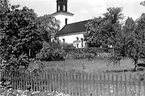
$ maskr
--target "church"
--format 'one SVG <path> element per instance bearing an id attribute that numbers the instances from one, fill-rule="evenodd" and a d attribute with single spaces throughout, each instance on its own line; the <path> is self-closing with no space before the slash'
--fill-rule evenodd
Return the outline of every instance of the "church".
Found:
<path id="1" fill-rule="evenodd" d="M 76 48 L 83 48 L 87 45 L 85 43 L 83 34 L 86 32 L 86 26 L 85 26 L 88 22 L 89 20 L 82 21 L 78 22 L 73 22 L 73 18 L 74 14 L 70 12 L 68 12 L 68 0 L 57 0 L 56 3 L 57 3 L 56 6 L 57 4 L 56 8 L 56 12 L 50 15 L 52 16 L 56 18 L 56 19 L 60 21 L 60 29 L 58 33 L 56 35 L 59 39 L 61 42 L 69 44 L 73 44 Z"/>

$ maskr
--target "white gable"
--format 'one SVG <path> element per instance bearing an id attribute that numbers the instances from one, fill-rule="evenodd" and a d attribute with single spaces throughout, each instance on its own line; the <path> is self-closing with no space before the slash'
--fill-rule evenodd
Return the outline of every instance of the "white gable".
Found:
<path id="1" fill-rule="evenodd" d="M 65 26 L 65 20 L 67 17 L 67 22 L 68 24 L 73 22 L 73 17 L 72 19 L 73 16 L 64 15 L 62 14 L 58 14 L 60 15 L 56 15 L 55 18 L 60 21 L 60 29 Z"/>

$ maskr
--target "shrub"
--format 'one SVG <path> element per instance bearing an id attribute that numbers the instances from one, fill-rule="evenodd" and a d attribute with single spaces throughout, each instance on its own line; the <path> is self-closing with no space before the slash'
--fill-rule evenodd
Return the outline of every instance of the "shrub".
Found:
<path id="1" fill-rule="evenodd" d="M 65 58 L 66 54 L 64 50 L 60 49 L 56 49 L 52 50 L 52 60 L 65 60 Z"/>
<path id="2" fill-rule="evenodd" d="M 53 42 L 49 43 L 49 46 L 54 49 L 59 49 L 63 47 L 56 41 L 51 41 Z"/>
<path id="3" fill-rule="evenodd" d="M 85 55 L 85 59 L 86 58 L 90 60 L 91 59 L 95 59 L 96 55 L 95 57 L 95 54 L 90 53 L 86 53 Z"/>
<path id="4" fill-rule="evenodd" d="M 74 53 L 72 56 L 73 59 L 85 59 L 85 55 L 84 54 Z"/>
<path id="5" fill-rule="evenodd" d="M 44 50 L 42 49 L 40 53 L 36 55 L 36 58 L 43 61 L 52 61 L 65 60 L 65 58 L 66 54 L 64 50 L 60 49 L 48 49 Z"/>
<path id="6" fill-rule="evenodd" d="M 105 51 L 109 49 L 105 49 L 90 47 L 86 48 L 75 48 L 74 50 L 68 51 L 67 55 L 68 53 L 70 57 L 71 55 L 71 57 L 68 58 L 79 59 L 103 59 L 107 57 L 108 57 L 109 52 L 105 53 L 107 52 Z"/>
<path id="7" fill-rule="evenodd" d="M 36 56 L 36 60 L 37 59 L 45 61 L 52 61 L 65 60 L 66 53 L 63 49 L 59 47 L 57 49 L 56 45 L 55 47 L 53 47 L 49 44 L 45 44 L 41 50 L 40 53 L 39 52 Z"/>
<path id="8" fill-rule="evenodd" d="M 70 52 L 76 50 L 76 47 L 73 46 L 73 44 L 65 44 L 63 49 L 67 52 Z"/>

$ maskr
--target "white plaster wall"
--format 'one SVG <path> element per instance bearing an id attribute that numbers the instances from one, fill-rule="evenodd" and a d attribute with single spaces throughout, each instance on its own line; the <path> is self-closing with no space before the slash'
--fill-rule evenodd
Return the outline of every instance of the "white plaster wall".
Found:
<path id="1" fill-rule="evenodd" d="M 56 15 L 55 18 L 58 20 L 60 20 L 60 29 L 65 26 L 65 19 L 67 18 L 68 19 L 67 22 L 68 24 L 73 22 L 73 18 L 72 17 L 74 16 L 70 16 L 59 14 L 60 15 Z"/>
<path id="2" fill-rule="evenodd" d="M 78 37 L 81 42 L 81 37 L 82 38 L 84 39 L 84 38 L 83 34 L 74 34 L 74 35 L 60 36 L 59 35 L 59 39 L 62 43 L 64 38 L 65 39 L 65 43 L 72 44 L 73 44 L 73 41 L 77 40 L 76 37 Z M 80 41 L 78 48 L 79 47 L 80 49 L 82 46 Z M 83 42 L 83 46 L 85 46 L 85 42 Z M 75 43 L 74 46 L 76 46 Z"/>

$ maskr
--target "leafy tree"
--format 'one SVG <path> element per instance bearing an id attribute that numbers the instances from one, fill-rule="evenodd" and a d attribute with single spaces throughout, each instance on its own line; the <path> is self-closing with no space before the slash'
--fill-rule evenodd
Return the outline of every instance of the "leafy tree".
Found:
<path id="1" fill-rule="evenodd" d="M 138 60 L 143 59 L 145 58 L 145 32 L 144 34 L 145 28 L 145 14 L 142 14 L 140 18 L 137 21 L 137 22 L 134 21 L 130 18 L 127 19 L 124 26 L 123 25 L 122 33 L 118 36 L 120 37 L 116 38 L 117 41 L 114 47 L 116 56 L 121 55 L 119 56 L 131 58 L 134 62 L 135 68 L 134 66 L 134 71 L 136 71 Z"/>
<path id="2" fill-rule="evenodd" d="M 120 22 L 120 21 L 123 17 L 122 12 L 121 14 L 122 10 L 120 7 L 110 7 L 109 9 L 108 7 L 106 14 L 105 12 L 104 17 L 101 17 L 93 19 L 92 21 L 87 24 L 87 33 L 84 34 L 85 39 L 89 47 L 96 47 L 100 46 L 107 47 L 107 49 L 109 45 L 115 46 L 114 45 L 116 41 L 115 40 L 116 35 L 121 32 L 121 26 L 122 26 Z"/>
<path id="3" fill-rule="evenodd" d="M 132 38 L 134 31 L 136 27 L 136 25 L 135 21 L 131 18 L 129 16 L 125 22 L 124 27 L 123 25 L 121 33 L 118 33 L 117 38 L 114 39 L 116 39 L 116 43 L 114 47 L 116 52 L 117 51 L 118 51 L 117 55 L 119 52 L 119 55 L 123 57 L 127 57 L 127 51 L 129 47 L 130 41 L 134 38 Z"/>
<path id="4" fill-rule="evenodd" d="M 143 2 L 140 2 L 140 5 L 145 6 L 145 1 L 141 1 Z"/>
<path id="5" fill-rule="evenodd" d="M 103 22 L 103 18 L 101 17 L 97 18 L 95 18 L 89 22 L 87 23 L 86 28 L 87 26 L 87 31 L 84 35 L 84 39 L 87 43 L 88 47 L 100 47 L 101 45 L 101 41 L 98 40 L 101 40 L 102 35 L 101 32 L 102 27 L 101 27 Z"/>
<path id="6" fill-rule="evenodd" d="M 29 58 L 34 58 L 37 53 L 39 52 L 42 47 L 42 39 L 40 35 L 41 31 L 40 33 L 39 27 L 37 23 L 37 16 L 35 12 L 33 10 L 26 7 L 24 7 L 21 9 L 20 10 L 19 6 L 12 6 L 5 12 L 0 14 L 1 17 L 0 20 L 1 37 L 0 42 L 0 51 L 2 55 L 2 58 L 7 61 L 9 65 L 8 69 L 12 69 L 12 70 L 19 67 L 21 65 L 27 66 L 29 64 L 27 63 L 25 64 L 23 59 L 19 59 L 22 57 L 24 57 L 28 59 L 26 60 L 25 58 L 26 62 Z M 16 64 L 15 62 L 16 60 L 17 62 Z M 12 62 L 13 60 L 14 62 Z"/>
<path id="7" fill-rule="evenodd" d="M 133 33 L 134 30 L 136 26 L 136 22 L 130 17 L 128 17 L 125 22 L 125 25 L 123 27 L 123 33 L 126 33 L 128 35 L 132 33 Z"/>
<path id="8" fill-rule="evenodd" d="M 104 17 L 101 17 L 93 19 L 92 21 L 87 24 L 87 33 L 84 35 L 87 42 L 91 47 L 98 47 L 95 45 L 100 45 L 104 47 L 110 45 L 112 45 L 113 51 L 113 56 L 109 57 L 112 59 L 110 60 L 116 61 L 113 63 L 117 64 L 122 58 L 122 57 L 126 57 L 131 58 L 134 62 L 135 67 L 134 70 L 136 70 L 137 64 L 139 59 L 145 58 L 145 33 L 144 35 L 145 27 L 145 14 L 142 14 L 140 18 L 135 22 L 132 18 L 128 18 L 123 26 L 122 25 L 120 22 L 120 21 L 123 17 L 122 13 L 121 12 L 121 8 L 117 7 L 118 8 L 107 8 L 108 12 L 104 14 Z M 92 46 L 93 45 L 95 46 Z"/>
<path id="9" fill-rule="evenodd" d="M 10 1 L 6 0 L 0 0 L 0 12 L 4 12 L 8 10 L 9 9 L 8 6 L 9 8 L 9 3 L 8 2 Z"/>
<path id="10" fill-rule="evenodd" d="M 137 64 L 139 59 L 145 58 L 145 14 L 143 13 L 137 21 L 137 27 L 135 29 L 134 33 L 132 37 L 133 38 L 131 44 L 130 42 L 130 47 L 128 48 L 131 48 L 127 51 L 130 51 L 128 53 L 129 57 L 131 57 L 134 61 L 135 66 L 135 70 L 136 70 Z"/>
<path id="11" fill-rule="evenodd" d="M 38 21 L 38 24 L 41 26 L 39 26 L 42 33 L 41 34 L 42 37 L 44 41 L 50 42 L 51 40 L 51 38 L 55 37 L 55 36 L 58 31 L 60 27 L 59 25 L 59 21 L 55 19 L 57 18 L 55 18 L 50 15 L 46 15 L 38 17 L 37 21 L 38 19 L 37 23 Z"/>

